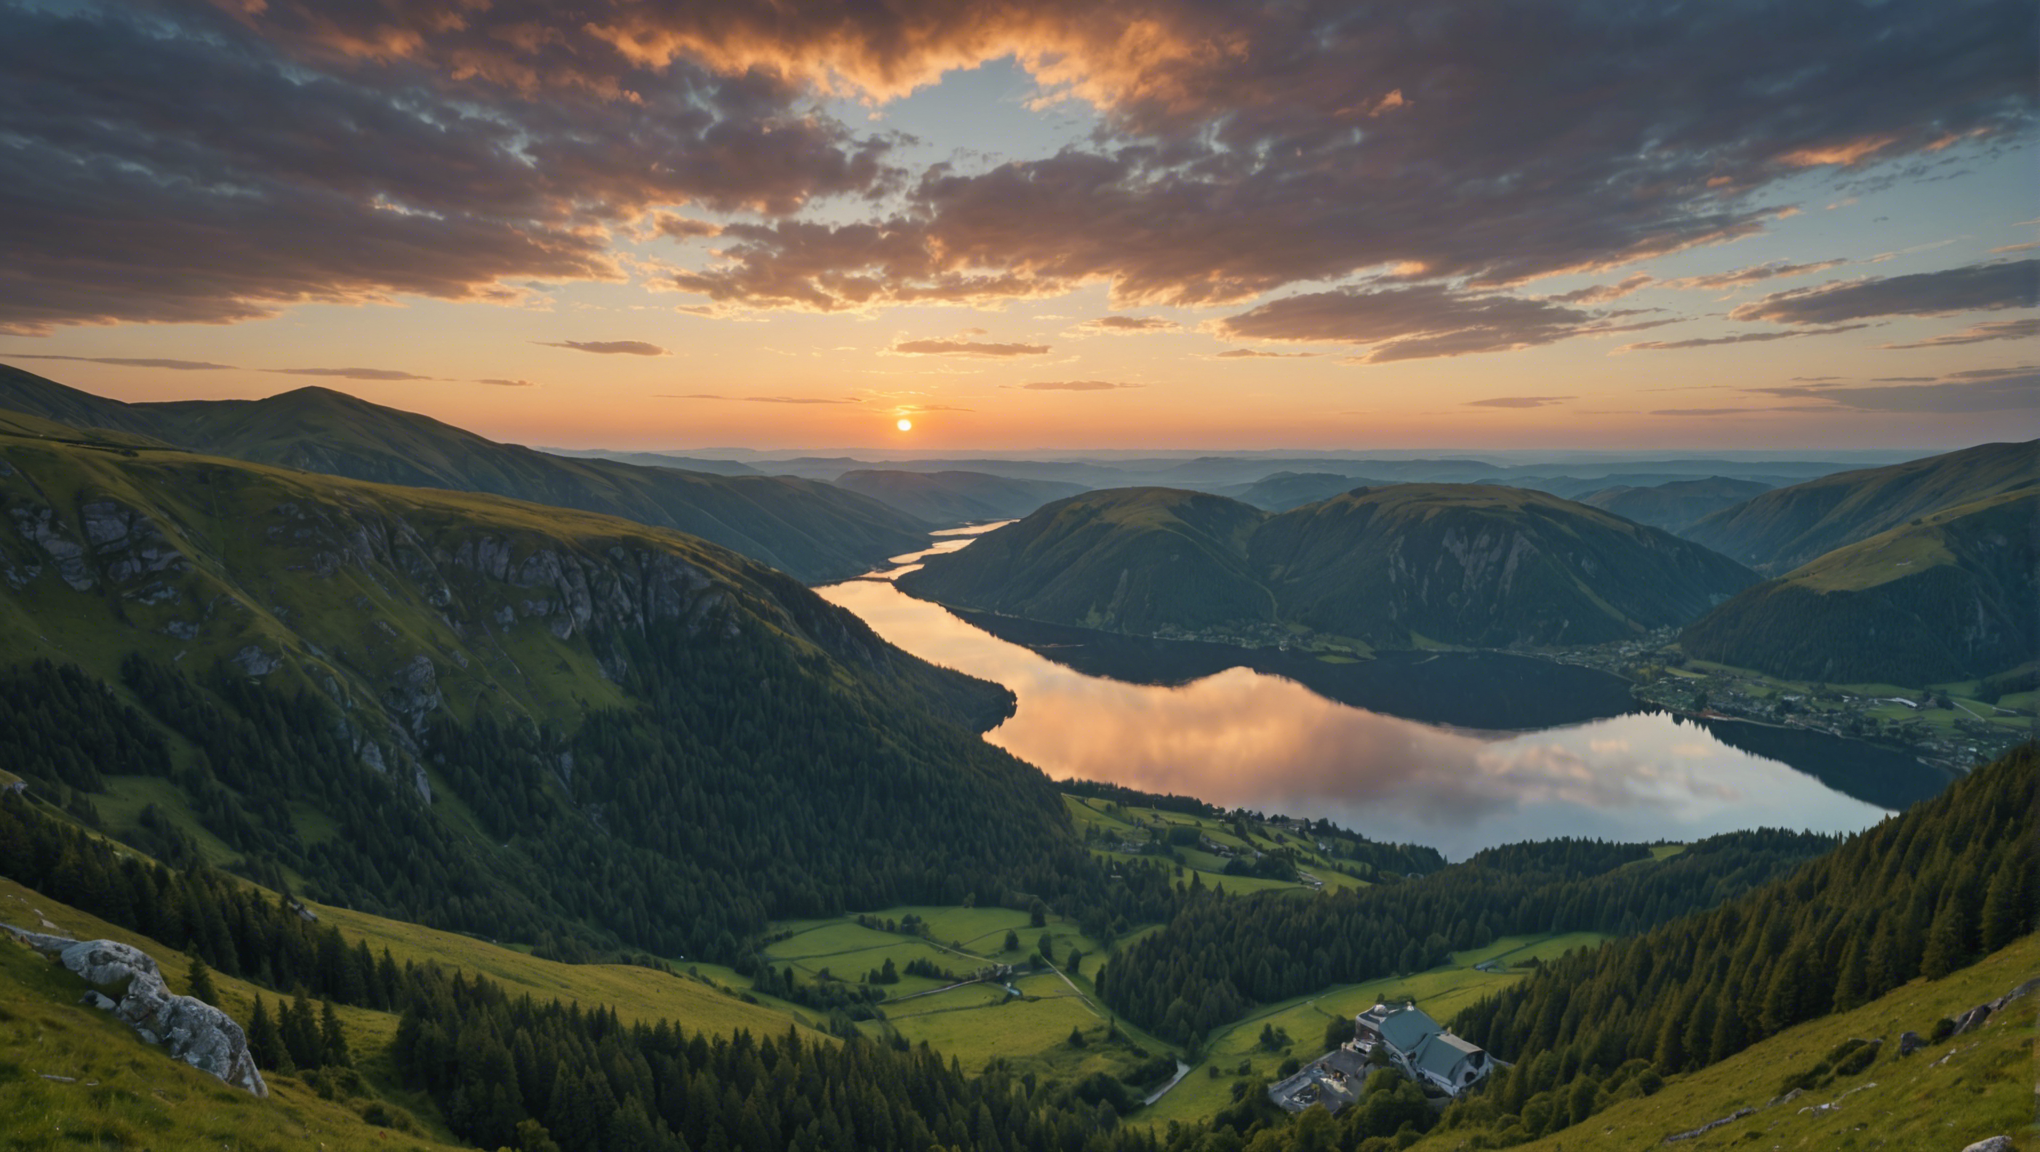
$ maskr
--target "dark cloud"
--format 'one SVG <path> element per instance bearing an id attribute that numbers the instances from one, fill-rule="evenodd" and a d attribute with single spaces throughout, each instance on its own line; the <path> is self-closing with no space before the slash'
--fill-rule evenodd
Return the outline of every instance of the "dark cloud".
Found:
<path id="1" fill-rule="evenodd" d="M 519 388 L 539 387 L 540 385 L 532 381 L 521 379 L 497 378 L 477 378 L 473 382 L 495 386 Z"/>
<path id="2" fill-rule="evenodd" d="M 1572 337 L 1634 330 L 1672 322 L 1663 320 L 1617 322 L 1637 312 L 1596 312 L 1543 300 L 1506 295 L 1459 292 L 1435 283 L 1402 287 L 1354 288 L 1284 297 L 1216 322 L 1217 331 L 1224 339 L 1346 343 L 1373 346 L 1356 360 L 1369 363 L 1507 350 L 1547 344 Z"/>
<path id="3" fill-rule="evenodd" d="M 404 371 L 355 367 L 325 368 L 324 367 L 264 369 L 262 371 L 274 374 L 337 378 L 361 381 L 428 381 L 441 379 L 436 377 L 416 374 Z"/>
<path id="4" fill-rule="evenodd" d="M 217 5 L 168 0 L 143 6 L 0 5 L 0 282 L 0 332 L 39 333 L 69 323 L 241 321 L 266 316 L 291 303 L 377 301 L 401 293 L 460 300 L 514 300 L 513 277 L 555 282 L 621 278 L 603 228 L 637 218 L 648 206 L 693 202 L 721 211 L 793 212 L 819 195 L 871 193 L 896 178 L 882 163 L 890 142 L 856 136 L 770 76 L 718 76 L 691 64 L 651 72 L 631 66 L 568 14 L 525 3 L 465 8 L 456 20 L 432 4 Z"/>
<path id="5" fill-rule="evenodd" d="M 1181 330 L 1181 325 L 1173 321 L 1157 317 L 1138 317 L 1119 315 L 1109 315 L 1086 321 L 1077 326 L 1081 329 L 1118 334 L 1146 334 L 1177 331 Z"/>
<path id="6" fill-rule="evenodd" d="M 1493 398 L 1467 402 L 1467 406 L 1513 409 L 1537 408 L 1576 399 L 1574 396 L 1514 396 Z"/>
<path id="7" fill-rule="evenodd" d="M 1019 386 L 1024 389 L 1031 390 L 1088 392 L 1131 389 L 1143 387 L 1138 384 L 1120 383 L 1098 380 L 1070 380 L 1058 381 L 1030 382 Z"/>
<path id="8" fill-rule="evenodd" d="M 1047 354 L 1051 346 L 1022 343 L 993 343 L 956 339 L 933 338 L 895 342 L 888 350 L 894 354 L 909 355 L 948 355 L 997 358 Z"/>
<path id="9" fill-rule="evenodd" d="M 555 342 L 533 342 L 544 346 L 560 348 L 598 354 L 620 354 L 642 356 L 663 356 L 671 354 L 661 346 L 647 342 L 631 340 L 605 341 L 578 341 L 568 340 Z"/>
<path id="10" fill-rule="evenodd" d="M 1664 282 L 1667 287 L 1690 289 L 1732 289 L 1773 279 L 1807 275 L 1847 264 L 1845 259 L 1836 258 L 1822 261 L 1799 263 L 1775 261 L 1720 273 L 1681 278 Z"/>
<path id="11" fill-rule="evenodd" d="M 1998 412 L 2031 412 L 2035 396 L 2040 394 L 2040 368 L 1999 369 L 1955 376 L 1940 382 L 1923 384 L 1792 386 L 1753 388 L 1746 391 L 1788 399 L 1814 401 L 1837 408 L 1868 412 L 1929 414 L 1960 414 Z"/>
<path id="12" fill-rule="evenodd" d="M 1306 358 L 1315 357 L 1318 353 L 1304 352 L 1285 353 L 1241 348 L 1225 350 L 1216 354 L 1216 359 Z"/>
<path id="13" fill-rule="evenodd" d="M 175 359 L 142 358 L 90 357 L 68 355 L 11 353 L 9 359 L 70 361 L 129 367 L 136 367 L 178 371 L 231 370 L 235 366 L 199 361 L 191 361 Z"/>
<path id="14" fill-rule="evenodd" d="M 1565 5 L 1525 0 L 1240 5 L 1219 0 L 1001 0 L 820 6 L 503 0 L 456 6 L 412 0 L 221 4 L 161 0 L 82 10 L 16 3 L 0 12 L 0 332 L 38 332 L 66 323 L 245 321 L 301 301 L 364 302 L 405 294 L 478 301 L 518 299 L 518 283 L 620 278 L 611 236 L 661 224 L 669 207 L 751 217 L 723 227 L 718 260 L 670 279 L 719 308 L 869 309 L 891 304 L 1000 301 L 1107 284 L 1114 307 L 1243 304 L 1264 293 L 1381 271 L 1492 290 L 1556 273 L 1583 273 L 1760 232 L 1781 210 L 1780 182 L 1813 166 L 1859 167 L 1990 148 L 2032 129 L 2031 0 Z M 817 96 L 895 96 L 959 68 L 1008 57 L 1098 113 L 1101 129 L 1086 145 L 985 170 L 896 171 L 894 142 L 836 122 Z M 1494 346 L 1516 326 L 1452 328 L 1450 304 L 1400 351 L 1427 356 Z M 832 195 L 827 217 L 789 218 Z"/>
<path id="15" fill-rule="evenodd" d="M 2040 306 L 2040 260 L 2028 259 L 1958 267 L 1934 272 L 1887 277 L 1872 277 L 1770 295 L 1733 309 L 1731 317 L 1738 320 L 1763 320 L 1788 324 L 1834 324 L 1848 320 L 1895 315 L 1930 316 L 1976 311 Z"/>
<path id="16" fill-rule="evenodd" d="M 1834 334 L 1866 328 L 1868 324 L 1843 324 L 1814 329 L 1748 332 L 1719 337 L 1693 338 L 1675 341 L 1645 341 L 1626 344 L 1617 348 L 1616 352 L 1675 350 L 1748 343 L 1760 343 L 1778 340 Z"/>
<path id="17" fill-rule="evenodd" d="M 731 396 L 698 393 L 694 394 L 655 394 L 655 398 L 688 399 L 779 404 L 814 405 L 856 404 L 862 402 L 854 398 L 822 398 L 779 396 Z"/>
<path id="18" fill-rule="evenodd" d="M 2024 319 L 2020 320 L 1981 322 L 1963 330 L 1906 343 L 1884 344 L 1880 348 L 1894 350 L 1952 346 L 2012 339 L 2030 339 L 2040 335 L 2040 319 Z"/>
<path id="19" fill-rule="evenodd" d="M 1210 2 L 1168 5 L 889 5 L 771 18 L 634 9 L 626 23 L 665 60 L 702 55 L 894 93 L 950 68 L 1009 54 L 1098 108 L 1105 125 L 1092 146 L 967 174 L 938 165 L 909 187 L 906 210 L 872 221 L 834 226 L 779 224 L 745 230 L 723 264 L 681 277 L 681 286 L 721 302 L 831 310 L 924 300 L 979 301 L 1050 294 L 1087 282 L 1105 282 L 1116 305 L 1237 303 L 1277 288 L 1383 268 L 1492 288 L 1554 273 L 1588 271 L 1760 232 L 1779 211 L 1775 185 L 1814 166 L 1855 167 L 2013 141 L 2032 123 L 2031 8 L 2021 0 L 1972 0 L 1953 9 L 1916 0 L 1867 8 L 1847 0 L 1788 5 L 1742 0 L 1706 5 L 1393 4 L 1359 12 L 1339 0 L 1251 6 Z"/>
<path id="20" fill-rule="evenodd" d="M 722 227 L 711 222 L 684 217 L 669 213 L 658 213 L 654 219 L 653 228 L 657 234 L 676 239 L 686 239 L 712 237 L 721 234 Z"/>

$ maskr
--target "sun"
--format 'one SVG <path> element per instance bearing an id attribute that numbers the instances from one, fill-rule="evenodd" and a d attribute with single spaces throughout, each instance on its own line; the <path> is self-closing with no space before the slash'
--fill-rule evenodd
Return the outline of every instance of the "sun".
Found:
<path id="1" fill-rule="evenodd" d="M 910 419 L 902 418 L 897 421 L 896 426 L 899 431 L 904 432 L 912 431 L 913 424 Z"/>

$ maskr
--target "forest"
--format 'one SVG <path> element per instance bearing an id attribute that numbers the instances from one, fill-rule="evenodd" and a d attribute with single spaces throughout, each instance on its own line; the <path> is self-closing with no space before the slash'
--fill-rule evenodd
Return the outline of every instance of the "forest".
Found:
<path id="1" fill-rule="evenodd" d="M 1502 847 L 1415 881 L 1345 890 L 1302 902 L 1275 892 L 1246 899 L 1226 898 L 1198 887 L 1185 907 L 1165 927 L 1130 944 L 1096 980 L 1103 1001 L 1128 1019 L 1175 1043 L 1193 1045 L 1211 1029 L 1241 1016 L 1252 1006 L 1297 996 L 1333 984 L 1423 970 L 1443 962 L 1450 951 L 1479 947 L 1500 935 L 1589 930 L 1626 934 L 1723 902 L 1834 846 L 1832 837 L 1762 829 L 1708 838 L 1661 862 L 1649 862 L 1648 848 L 1570 839 Z"/>

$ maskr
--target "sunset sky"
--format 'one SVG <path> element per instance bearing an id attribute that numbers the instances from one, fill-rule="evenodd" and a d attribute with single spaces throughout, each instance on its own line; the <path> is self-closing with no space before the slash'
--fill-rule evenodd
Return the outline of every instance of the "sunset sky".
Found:
<path id="1" fill-rule="evenodd" d="M 1117 3 L 652 4 L 611 0 L 259 0 L 109 4 L 0 0 L 0 361 L 124 400 L 251 397 L 318 383 L 526 444 L 651 448 L 807 446 L 932 451 L 1056 448 L 1937 448 L 2040 436 L 2040 156 L 2036 156 L 2036 6 L 2029 0 L 1781 0 L 1775 3 Z"/>

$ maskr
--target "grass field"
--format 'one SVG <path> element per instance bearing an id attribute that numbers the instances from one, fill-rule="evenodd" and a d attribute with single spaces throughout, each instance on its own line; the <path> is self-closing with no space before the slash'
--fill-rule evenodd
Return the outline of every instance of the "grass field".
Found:
<path id="1" fill-rule="evenodd" d="M 1334 1018 L 1347 1022 L 1379 1000 L 1413 1000 L 1430 1015 L 1442 1021 L 1479 998 L 1524 978 L 1525 970 L 1515 968 L 1500 974 L 1477 971 L 1474 965 L 1498 959 L 1507 964 L 1534 958 L 1552 959 L 1573 948 L 1594 947 L 1606 938 L 1589 932 L 1555 935 L 1503 937 L 1485 948 L 1454 954 L 1449 964 L 1425 972 L 1330 988 L 1306 997 L 1267 1006 L 1207 1040 L 1202 1059 L 1176 1088 L 1131 1120 L 1163 1127 L 1172 1121 L 1191 1123 L 1207 1118 L 1230 1103 L 1234 1080 L 1273 1074 L 1287 1056 L 1305 1062 L 1325 1051 L 1324 1033 Z M 1259 1037 L 1265 1025 L 1288 1032 L 1292 1043 L 1274 1053 L 1259 1047 Z"/>
<path id="2" fill-rule="evenodd" d="M 1954 1152 L 1990 1135 L 2011 1135 L 2019 1148 L 2035 1148 L 2034 1051 L 2036 996 L 2017 1001 L 1977 1030 L 1900 1058 L 1895 1054 L 1897 1036 L 1908 1029 L 1927 1035 L 1935 1021 L 1996 998 L 2040 973 L 2040 937 L 2030 935 L 1987 959 L 1934 983 L 1919 979 L 1860 1009 L 1799 1025 L 1707 1069 L 1673 1078 L 1655 1095 L 1621 1102 L 1578 1125 L 1519 1147 L 1537 1152 L 1624 1152 L 1660 1146 L 1662 1139 L 1753 1106 L 1757 1113 L 1673 1146 L 1685 1152 L 1736 1149 L 1824 1152 L 1933 1149 Z M 1812 1066 L 1843 1040 L 1882 1037 L 1885 1049 L 1867 1070 L 1785 1104 L 1772 1105 L 1784 1077 Z M 1467 1142 L 1467 1132 L 1438 1132 L 1414 1146 L 1420 1152 L 1457 1152 Z"/>

